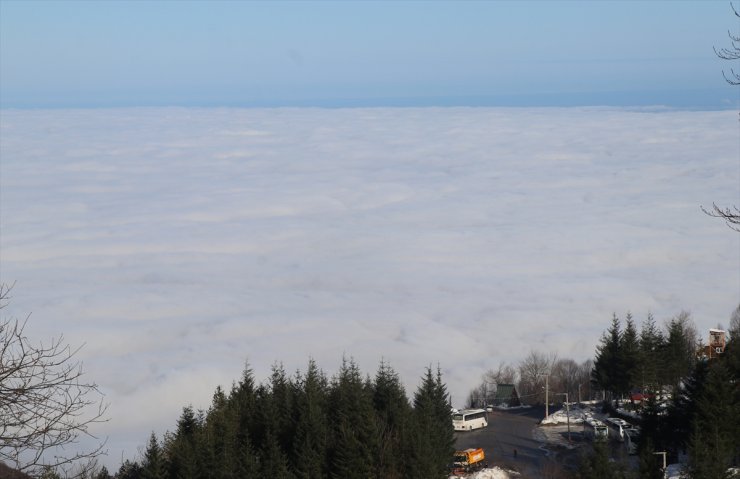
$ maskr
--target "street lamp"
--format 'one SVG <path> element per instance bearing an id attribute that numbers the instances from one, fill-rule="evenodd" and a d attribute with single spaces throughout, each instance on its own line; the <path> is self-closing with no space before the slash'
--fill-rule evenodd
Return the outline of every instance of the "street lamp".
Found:
<path id="1" fill-rule="evenodd" d="M 565 395 L 566 407 L 567 428 L 568 430 L 568 440 L 570 445 L 571 443 L 571 433 L 569 417 L 569 401 L 568 394 L 567 392 L 565 393 L 557 393 L 556 395 Z"/>
<path id="2" fill-rule="evenodd" d="M 545 413 L 545 417 L 546 419 L 549 415 L 549 373 L 539 373 L 541 374 L 537 374 L 537 377 L 545 376 L 546 377 L 546 381 L 545 392 L 546 393 L 545 402 L 546 409 Z"/>

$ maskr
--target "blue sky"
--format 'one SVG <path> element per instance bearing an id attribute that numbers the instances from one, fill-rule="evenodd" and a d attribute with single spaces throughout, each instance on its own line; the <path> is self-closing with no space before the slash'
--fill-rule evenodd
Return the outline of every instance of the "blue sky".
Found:
<path id="1" fill-rule="evenodd" d="M 191 106 L 249 106 L 544 105 L 659 105 L 702 108 L 735 107 L 739 91 L 725 84 L 720 72 L 729 66 L 714 57 L 712 46 L 728 46 L 727 31 L 739 27 L 727 2 L 197 2 L 25 2 L 2 0 L 0 7 L 0 98 L 3 107 L 82 107 L 172 105 Z"/>

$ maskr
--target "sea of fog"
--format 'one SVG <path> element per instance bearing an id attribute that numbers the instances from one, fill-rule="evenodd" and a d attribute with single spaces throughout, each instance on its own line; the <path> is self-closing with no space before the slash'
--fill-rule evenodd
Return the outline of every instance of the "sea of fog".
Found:
<path id="1" fill-rule="evenodd" d="M 313 358 L 331 376 L 344 355 L 354 357 L 363 370 L 372 374 L 382 358 L 398 371 L 411 395 L 426 367 L 440 365 L 456 406 L 460 405 L 485 370 L 503 361 L 514 363 L 534 349 L 580 360 L 590 357 L 613 312 L 622 317 L 629 311 L 641 322 L 650 311 L 660 323 L 683 310 L 691 312 L 701 332 L 726 321 L 740 301 L 740 234 L 702 213 L 700 206 L 740 204 L 740 139 L 736 112 L 597 108 L 133 109 L 3 110 L 0 125 L 0 282 L 16 284 L 3 316 L 29 317 L 27 335 L 38 341 L 62 334 L 70 344 L 81 345 L 86 374 L 108 395 L 110 421 L 94 431 L 109 438 L 109 467 L 117 468 L 121 457 L 134 457 L 150 433 L 172 429 L 184 405 L 207 408 L 216 385 L 231 386 L 248 360 L 258 380 L 264 380 L 275 361 L 295 372 Z"/>

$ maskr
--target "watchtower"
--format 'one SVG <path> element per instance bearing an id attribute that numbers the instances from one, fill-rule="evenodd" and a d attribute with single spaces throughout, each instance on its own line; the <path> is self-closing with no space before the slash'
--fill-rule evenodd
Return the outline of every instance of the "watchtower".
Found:
<path id="1" fill-rule="evenodd" d="M 726 344 L 726 331 L 718 329 L 710 329 L 709 332 L 708 357 L 710 359 L 716 358 L 723 353 L 724 353 Z"/>

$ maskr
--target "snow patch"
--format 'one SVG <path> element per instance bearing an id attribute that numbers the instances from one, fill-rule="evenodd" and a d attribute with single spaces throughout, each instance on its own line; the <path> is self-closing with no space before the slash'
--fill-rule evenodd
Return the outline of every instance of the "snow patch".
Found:
<path id="1" fill-rule="evenodd" d="M 487 468 L 477 472 L 473 475 L 461 476 L 450 476 L 449 479 L 509 479 L 520 476 L 520 474 L 514 471 L 506 470 L 499 467 L 495 467 L 493 468 Z"/>
<path id="2" fill-rule="evenodd" d="M 570 424 L 582 424 L 587 419 L 592 417 L 592 412 L 587 409 L 583 409 L 577 406 L 573 406 L 569 412 L 564 409 L 559 410 L 549 415 L 540 422 L 541 425 L 550 425 L 567 424 L 569 420 Z"/>

